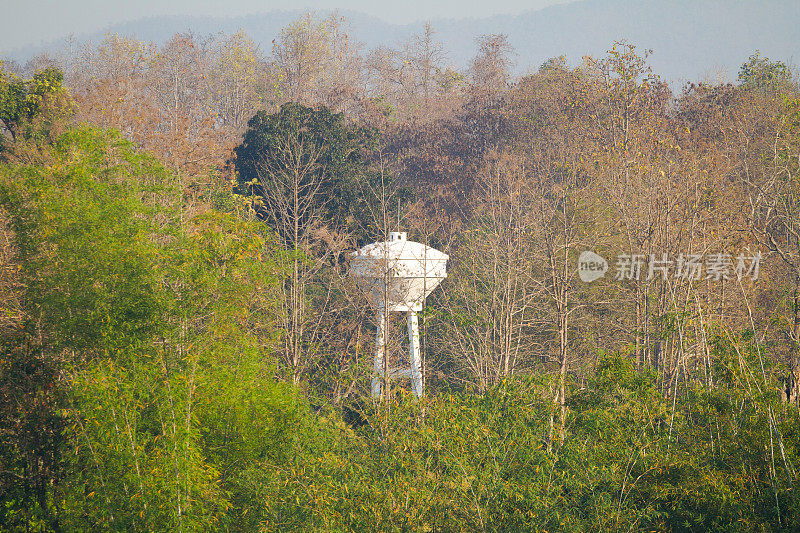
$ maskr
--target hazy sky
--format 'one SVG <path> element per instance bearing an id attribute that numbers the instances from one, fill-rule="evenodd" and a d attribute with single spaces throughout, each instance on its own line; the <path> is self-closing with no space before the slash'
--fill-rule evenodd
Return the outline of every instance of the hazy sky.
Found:
<path id="1" fill-rule="evenodd" d="M 73 33 L 77 35 L 102 29 L 111 24 L 150 16 L 187 14 L 225 16 L 236 16 L 279 9 L 342 9 L 358 11 L 377 16 L 389 22 L 406 23 L 429 18 L 452 18 L 481 17 L 504 13 L 515 13 L 572 1 L 567 0 L 397 0 L 389 2 L 382 0 L 135 0 L 0 0 L 0 51 L 48 41 Z"/>

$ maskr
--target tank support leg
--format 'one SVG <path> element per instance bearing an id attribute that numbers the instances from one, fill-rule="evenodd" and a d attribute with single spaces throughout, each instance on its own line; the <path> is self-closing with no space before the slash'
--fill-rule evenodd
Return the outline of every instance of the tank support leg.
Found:
<path id="1" fill-rule="evenodd" d="M 409 356 L 411 371 L 412 390 L 416 397 L 421 397 L 423 393 L 423 382 L 421 370 L 421 360 L 419 334 L 418 321 L 418 317 L 416 311 L 411 310 L 408 314 Z"/>

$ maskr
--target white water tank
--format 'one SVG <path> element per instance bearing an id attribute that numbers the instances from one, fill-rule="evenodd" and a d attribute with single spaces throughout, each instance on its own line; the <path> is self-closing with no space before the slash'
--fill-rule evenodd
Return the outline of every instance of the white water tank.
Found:
<path id="1" fill-rule="evenodd" d="M 408 241 L 406 232 L 391 232 L 388 241 L 372 243 L 351 254 L 350 269 L 371 305 L 377 308 L 386 303 L 388 311 L 420 311 L 425 299 L 441 282 L 446 276 L 446 265 L 449 255 L 418 242 Z"/>
<path id="2" fill-rule="evenodd" d="M 425 299 L 441 282 L 446 276 L 446 264 L 448 255 L 418 242 L 408 241 L 406 232 L 391 232 L 388 241 L 372 243 L 351 254 L 350 272 L 356 279 L 358 284 L 377 313 L 376 343 L 372 391 L 373 397 L 381 397 L 384 375 L 388 377 L 410 376 L 414 394 L 420 398 L 423 394 L 423 381 L 417 312 L 421 311 Z M 409 348 L 409 366 L 404 368 L 387 369 L 386 342 L 385 336 L 388 312 L 407 312 Z"/>

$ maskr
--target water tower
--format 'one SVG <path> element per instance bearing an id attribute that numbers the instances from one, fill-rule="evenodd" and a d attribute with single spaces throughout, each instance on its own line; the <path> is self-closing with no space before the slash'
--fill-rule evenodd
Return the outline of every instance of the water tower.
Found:
<path id="1" fill-rule="evenodd" d="M 384 358 L 386 342 L 386 312 L 407 312 L 409 347 L 409 368 L 389 369 L 388 378 L 407 376 L 411 378 L 413 392 L 419 398 L 423 393 L 423 383 L 421 369 L 419 333 L 417 312 L 421 311 L 425 299 L 446 276 L 446 264 L 448 255 L 418 242 L 408 241 L 406 232 L 391 232 L 388 241 L 369 244 L 351 254 L 350 272 L 356 279 L 358 284 L 377 313 L 377 327 L 372 396 L 381 397 L 382 378 L 384 371 Z"/>

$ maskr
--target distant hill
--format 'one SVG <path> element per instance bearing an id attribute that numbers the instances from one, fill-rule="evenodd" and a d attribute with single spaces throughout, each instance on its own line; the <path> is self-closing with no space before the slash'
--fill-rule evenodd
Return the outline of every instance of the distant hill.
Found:
<path id="1" fill-rule="evenodd" d="M 723 75 L 730 80 L 735 79 L 739 67 L 756 48 L 765 56 L 794 64 L 800 55 L 800 2 L 792 0 L 585 0 L 515 15 L 500 15 L 479 19 L 435 19 L 431 22 L 449 55 L 449 62 L 456 67 L 465 67 L 476 50 L 475 39 L 482 34 L 505 33 L 516 50 L 516 68 L 520 74 L 534 70 L 548 58 L 565 54 L 571 64 L 579 63 L 583 55 L 602 56 L 615 40 L 626 39 L 640 47 L 653 49 L 651 63 L 658 74 L 677 85 L 687 80 L 697 80 Z M 77 36 L 75 42 L 99 42 L 105 34 L 116 33 L 158 43 L 164 42 L 175 33 L 189 30 L 201 35 L 223 32 L 230 33 L 243 28 L 268 53 L 281 28 L 295 20 L 303 11 L 272 11 L 274 12 L 229 18 L 199 17 L 153 17 L 114 25 L 90 35 Z M 361 13 L 338 11 L 349 22 L 351 35 L 368 49 L 382 45 L 397 46 L 422 28 L 422 24 L 395 25 Z M 43 45 L 8 51 L 4 56 L 22 63 L 44 51 L 52 52 L 65 47 L 66 37 Z"/>

